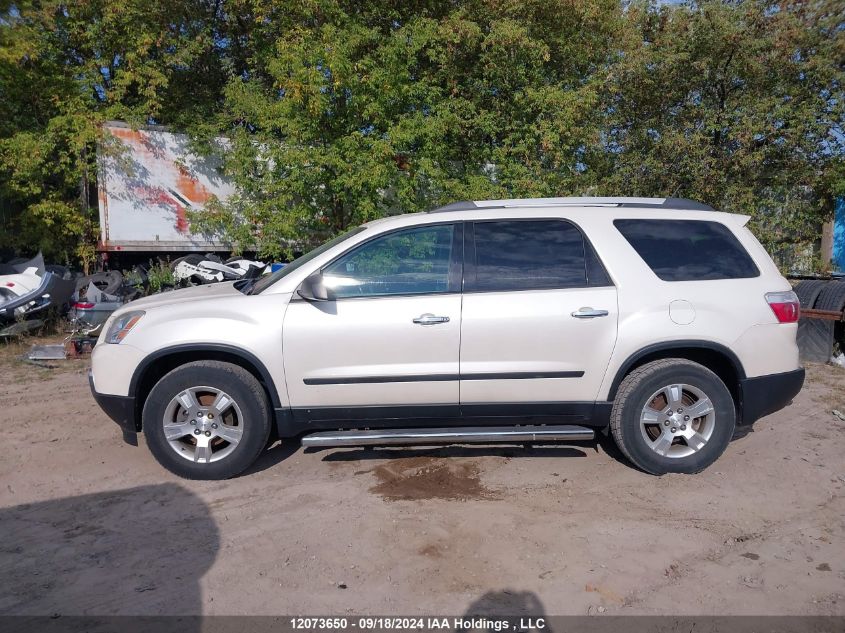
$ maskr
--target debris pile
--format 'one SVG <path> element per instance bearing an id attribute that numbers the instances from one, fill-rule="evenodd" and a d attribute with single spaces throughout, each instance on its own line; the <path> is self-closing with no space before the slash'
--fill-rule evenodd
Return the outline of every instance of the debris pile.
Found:
<path id="1" fill-rule="evenodd" d="M 0 337 L 16 336 L 42 326 L 50 308 L 60 311 L 66 308 L 75 289 L 75 283 L 68 270 L 60 266 L 45 266 L 44 260 L 40 253 L 34 259 L 22 261 L 14 261 L 7 264 L 0 264 Z"/>
<path id="2" fill-rule="evenodd" d="M 266 263 L 242 257 L 233 257 L 223 261 L 219 256 L 194 254 L 178 258 L 168 265 L 159 263 L 159 270 L 164 269 L 169 279 L 151 283 L 152 269 L 138 265 L 125 273 L 115 270 L 84 275 L 59 265 L 46 265 L 41 253 L 29 260 L 21 258 L 0 264 L 0 339 L 20 336 L 43 327 L 49 316 L 67 316 L 70 334 L 63 345 L 47 350 L 35 345 L 29 356 L 32 360 L 45 360 L 44 355 L 58 358 L 59 347 L 64 348 L 66 356 L 75 356 L 89 351 L 110 315 L 125 303 L 147 295 L 187 286 L 254 278 L 285 265 Z"/>

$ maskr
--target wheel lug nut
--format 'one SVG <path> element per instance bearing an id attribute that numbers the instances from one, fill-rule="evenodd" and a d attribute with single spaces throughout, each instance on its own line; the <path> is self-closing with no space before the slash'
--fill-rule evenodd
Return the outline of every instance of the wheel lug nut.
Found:
<path id="1" fill-rule="evenodd" d="M 678 430 L 677 429 L 676 427 L 672 427 L 671 430 L 672 433 L 674 433 Z"/>
<path id="2" fill-rule="evenodd" d="M 690 417 L 691 416 L 685 415 L 683 419 L 685 420 L 683 421 L 689 421 Z"/>
<path id="3" fill-rule="evenodd" d="M 682 431 L 685 431 L 687 427 L 685 426 L 687 425 L 681 425 L 681 427 L 680 427 Z"/>
<path id="4" fill-rule="evenodd" d="M 669 420 L 665 420 L 664 422 L 664 426 L 669 426 L 670 423 Z"/>
<path id="5" fill-rule="evenodd" d="M 197 421 L 193 419 L 190 422 L 191 425 L 196 425 L 197 423 Z"/>
<path id="6" fill-rule="evenodd" d="M 209 412 L 207 416 L 209 420 L 210 419 L 213 419 L 214 416 L 213 413 Z"/>
<path id="7" fill-rule="evenodd" d="M 678 408 L 677 411 L 678 413 L 682 413 L 683 411 L 683 409 L 682 408 Z"/>
<path id="8" fill-rule="evenodd" d="M 213 423 L 212 426 L 213 429 L 217 429 L 218 428 L 218 424 L 217 423 Z"/>
<path id="9" fill-rule="evenodd" d="M 211 436 L 211 432 L 210 431 L 206 431 L 205 434 L 208 438 L 209 437 Z"/>
<path id="10" fill-rule="evenodd" d="M 195 429 L 194 432 L 195 435 L 199 435 L 201 433 L 200 429 Z"/>

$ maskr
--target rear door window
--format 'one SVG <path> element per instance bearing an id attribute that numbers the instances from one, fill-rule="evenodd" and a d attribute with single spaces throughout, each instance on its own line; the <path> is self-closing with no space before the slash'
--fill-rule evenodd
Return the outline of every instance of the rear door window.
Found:
<path id="1" fill-rule="evenodd" d="M 616 227 L 655 274 L 664 281 L 684 281 L 750 278 L 759 276 L 759 270 L 750 256 L 731 231 L 719 222 L 692 220 L 620 219 L 613 222 Z"/>
<path id="2" fill-rule="evenodd" d="M 585 287 L 589 285 L 611 285 L 601 264 L 577 227 L 566 220 L 524 220 L 481 221 L 473 223 L 474 243 L 474 264 L 466 276 L 465 287 L 466 291 L 511 291 Z M 593 279 L 588 277 L 588 268 Z"/>

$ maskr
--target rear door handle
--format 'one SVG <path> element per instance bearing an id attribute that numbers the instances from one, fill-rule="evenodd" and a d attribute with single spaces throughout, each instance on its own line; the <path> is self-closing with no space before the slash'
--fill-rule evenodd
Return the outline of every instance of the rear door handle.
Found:
<path id="1" fill-rule="evenodd" d="M 587 319 L 608 316 L 609 312 L 606 310 L 594 309 L 590 307 L 583 307 L 571 313 L 571 317 L 572 316 L 576 318 Z"/>
<path id="2" fill-rule="evenodd" d="M 431 325 L 450 322 L 450 318 L 447 316 L 436 316 L 432 314 L 427 313 L 413 319 L 413 323 L 423 325 Z"/>

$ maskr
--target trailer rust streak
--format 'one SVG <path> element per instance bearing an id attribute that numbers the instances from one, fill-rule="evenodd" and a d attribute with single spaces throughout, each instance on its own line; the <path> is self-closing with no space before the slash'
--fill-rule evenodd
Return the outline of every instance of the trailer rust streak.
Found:
<path id="1" fill-rule="evenodd" d="M 99 196 L 100 230 L 99 250 L 108 251 L 165 252 L 226 251 L 231 247 L 216 235 L 192 235 L 188 213 L 202 213 L 206 204 L 213 199 L 224 201 L 234 193 L 234 184 L 220 174 L 220 156 L 227 146 L 228 140 L 221 137 L 212 141 L 218 151 L 205 155 L 194 153 L 189 137 L 155 125 L 134 129 L 122 122 L 106 122 L 103 135 L 110 137 L 109 143 L 118 149 L 101 147 L 99 154 L 101 191 Z"/>
<path id="2" fill-rule="evenodd" d="M 183 166 L 179 166 L 177 180 L 177 187 L 180 193 L 186 198 L 193 203 L 205 204 L 213 195 Z"/>

